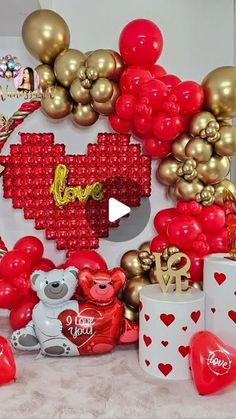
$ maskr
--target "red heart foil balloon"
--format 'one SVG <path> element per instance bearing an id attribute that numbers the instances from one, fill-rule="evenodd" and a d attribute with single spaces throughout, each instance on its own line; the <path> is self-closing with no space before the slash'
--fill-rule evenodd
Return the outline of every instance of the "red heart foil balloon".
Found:
<path id="1" fill-rule="evenodd" d="M 82 302 L 78 303 L 78 309 L 76 313 L 74 310 L 66 310 L 61 313 L 58 318 L 62 323 L 62 332 L 71 342 L 77 346 L 79 355 L 86 355 L 107 352 L 113 349 L 117 342 L 120 332 L 120 326 L 123 315 L 123 307 L 115 301 L 106 307 L 100 307 L 88 302 Z"/>
<path id="2" fill-rule="evenodd" d="M 15 380 L 16 372 L 16 367 L 13 352 L 8 342 L 5 338 L 0 336 L 0 384 L 5 384 L 13 380 Z"/>
<path id="3" fill-rule="evenodd" d="M 150 158 L 141 154 L 140 145 L 130 143 L 129 135 L 109 134 L 98 134 L 97 144 L 88 144 L 86 155 L 65 155 L 65 144 L 55 144 L 53 134 L 21 134 L 21 144 L 14 144 L 10 146 L 10 156 L 0 156 L 0 164 L 4 165 L 3 179 L 4 197 L 12 199 L 13 207 L 23 209 L 25 219 L 35 219 L 35 229 L 45 229 L 46 239 L 52 239 L 56 241 L 58 250 L 65 249 L 69 251 L 73 251 L 85 248 L 90 249 L 99 247 L 99 237 L 108 237 L 110 228 L 119 226 L 119 220 L 110 224 L 108 217 L 108 199 L 112 197 L 131 207 L 139 206 L 141 197 L 146 197 L 150 195 Z"/>
<path id="4" fill-rule="evenodd" d="M 196 387 L 200 395 L 210 394 L 224 388 L 236 380 L 236 349 L 233 348 L 223 343 L 217 336 L 210 332 L 206 331 L 202 331 L 195 334 L 192 338 L 190 344 L 190 362 L 193 379 Z"/>

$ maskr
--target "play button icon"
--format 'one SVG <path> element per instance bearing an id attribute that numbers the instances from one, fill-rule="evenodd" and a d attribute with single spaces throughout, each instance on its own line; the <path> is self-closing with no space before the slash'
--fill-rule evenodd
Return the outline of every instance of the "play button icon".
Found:
<path id="1" fill-rule="evenodd" d="M 129 206 L 126 205 L 114 198 L 109 198 L 108 207 L 108 214 L 109 220 L 110 222 L 114 222 L 124 216 L 130 213 L 131 210 Z"/>

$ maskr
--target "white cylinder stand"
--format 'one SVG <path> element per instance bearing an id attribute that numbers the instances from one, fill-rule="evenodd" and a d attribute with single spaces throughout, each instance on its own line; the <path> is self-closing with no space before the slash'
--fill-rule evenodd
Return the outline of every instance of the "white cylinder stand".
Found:
<path id="1" fill-rule="evenodd" d="M 204 289 L 206 296 L 206 329 L 214 333 L 227 344 L 236 347 L 236 261 L 228 259 L 229 254 L 212 254 L 214 255 L 207 256 L 204 261 Z"/>
<path id="2" fill-rule="evenodd" d="M 141 290 L 140 295 L 140 306 L 139 353 L 139 360 L 141 368 L 150 374 L 158 378 L 172 380 L 183 380 L 191 378 L 189 366 L 189 343 L 193 334 L 204 329 L 205 322 L 204 315 L 205 308 L 204 299 L 204 292 L 193 288 L 191 294 L 162 293 L 159 285 L 153 285 L 148 285 Z"/>

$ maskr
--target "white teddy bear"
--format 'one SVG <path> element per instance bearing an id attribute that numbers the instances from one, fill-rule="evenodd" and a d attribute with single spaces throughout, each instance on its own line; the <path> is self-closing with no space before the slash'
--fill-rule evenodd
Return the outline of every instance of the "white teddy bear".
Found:
<path id="1" fill-rule="evenodd" d="M 25 328 L 17 330 L 13 333 L 11 341 L 14 348 L 24 350 L 35 350 L 40 349 L 43 355 L 58 356 L 73 356 L 78 355 L 78 351 L 77 346 L 70 342 L 62 333 L 62 324 L 58 317 L 64 310 L 72 310 L 77 311 L 78 307 L 78 302 L 69 299 L 74 295 L 77 285 L 77 275 L 78 271 L 76 267 L 69 267 L 66 269 L 57 269 L 47 272 L 39 270 L 32 272 L 31 279 L 32 289 L 38 294 L 40 301 L 34 308 L 32 314 L 32 319 Z"/>

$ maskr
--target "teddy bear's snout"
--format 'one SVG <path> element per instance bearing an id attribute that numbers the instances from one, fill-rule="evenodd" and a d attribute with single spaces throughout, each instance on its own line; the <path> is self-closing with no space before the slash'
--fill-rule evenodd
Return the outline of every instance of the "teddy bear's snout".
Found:
<path id="1" fill-rule="evenodd" d="M 100 284 L 99 287 L 101 289 L 105 289 L 106 287 L 106 285 L 104 284 Z"/>
<path id="2" fill-rule="evenodd" d="M 54 288 L 58 288 L 60 284 L 59 282 L 54 282 L 50 284 L 52 285 L 51 286 Z"/>

